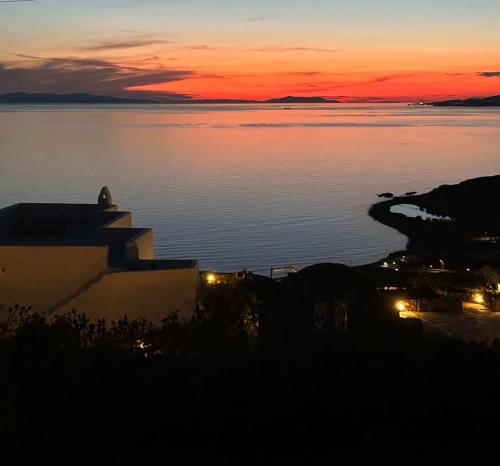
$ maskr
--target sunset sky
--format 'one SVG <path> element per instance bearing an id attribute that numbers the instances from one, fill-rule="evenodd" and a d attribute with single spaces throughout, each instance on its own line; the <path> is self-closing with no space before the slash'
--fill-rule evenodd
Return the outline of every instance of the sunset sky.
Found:
<path id="1" fill-rule="evenodd" d="M 288 95 L 319 96 L 347 101 L 421 101 L 500 94 L 500 0 L 286 0 L 38 0 L 16 1 L 0 1 L 0 92 L 88 92 L 108 95 L 165 98 L 225 98 L 264 99 Z"/>

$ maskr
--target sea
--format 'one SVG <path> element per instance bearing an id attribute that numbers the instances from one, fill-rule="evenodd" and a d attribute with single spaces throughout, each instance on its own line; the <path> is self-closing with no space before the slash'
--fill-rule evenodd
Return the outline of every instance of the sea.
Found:
<path id="1" fill-rule="evenodd" d="M 133 212 L 134 226 L 154 228 L 156 258 L 198 258 L 202 270 L 235 271 L 245 269 L 269 275 L 271 267 L 292 266 L 298 268 L 321 262 L 337 262 L 349 265 L 370 263 L 406 246 L 406 238 L 394 230 L 376 222 L 368 214 L 369 207 L 380 199 L 376 195 L 387 191 L 399 195 L 412 191 L 425 192 L 440 185 L 456 183 L 473 177 L 500 174 L 500 108 L 452 108 L 390 104 L 305 104 L 191 105 L 0 105 L 0 207 L 20 202 L 96 202 L 101 186 L 108 186 L 119 209 Z"/>

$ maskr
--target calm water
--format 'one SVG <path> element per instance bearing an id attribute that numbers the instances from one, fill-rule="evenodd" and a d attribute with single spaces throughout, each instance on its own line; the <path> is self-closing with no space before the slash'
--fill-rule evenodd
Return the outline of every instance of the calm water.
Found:
<path id="1" fill-rule="evenodd" d="M 199 258 L 202 267 L 223 270 L 249 269 L 265 272 L 272 266 L 292 264 L 298 266 L 321 261 L 335 261 L 358 264 L 379 259 L 387 251 L 404 248 L 406 238 L 368 218 L 367 211 L 379 192 L 425 191 L 444 183 L 452 183 L 473 177 L 500 173 L 500 109 L 445 109 L 391 105 L 340 105 L 320 105 L 264 106 L 0 106 L 0 206 L 22 201 L 95 202 L 100 186 L 108 184 L 119 207 L 134 212 L 136 225 L 154 227 L 157 256 L 175 258 Z"/>

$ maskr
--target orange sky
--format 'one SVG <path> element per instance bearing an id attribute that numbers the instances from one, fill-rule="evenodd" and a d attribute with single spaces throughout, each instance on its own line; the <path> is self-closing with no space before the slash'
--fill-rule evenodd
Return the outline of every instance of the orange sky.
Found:
<path id="1" fill-rule="evenodd" d="M 392 0 L 312 0 L 308 2 L 277 0 L 271 3 L 258 0 L 251 2 L 220 0 L 216 1 L 118 0 L 75 2 L 41 1 L 0 4 L 0 92 L 90 92 L 103 94 L 187 98 L 265 99 L 287 95 L 315 95 L 347 101 L 424 101 L 500 94 L 500 5 L 497 0 L 423 0 L 411 3 Z"/>
<path id="2" fill-rule="evenodd" d="M 262 99 L 287 95 L 310 96 L 322 96 L 346 101 L 381 100 L 406 101 L 435 100 L 441 98 L 458 98 L 482 95 L 492 95 L 500 93 L 500 78 L 484 78 L 475 72 L 466 72 L 451 75 L 445 72 L 418 71 L 403 73 L 389 73 L 382 71 L 378 72 L 348 73 L 333 73 L 323 72 L 312 75 L 283 72 L 227 75 L 223 78 L 215 77 L 197 77 L 172 83 L 132 87 L 131 90 L 169 91 L 192 94 L 197 98 Z"/>

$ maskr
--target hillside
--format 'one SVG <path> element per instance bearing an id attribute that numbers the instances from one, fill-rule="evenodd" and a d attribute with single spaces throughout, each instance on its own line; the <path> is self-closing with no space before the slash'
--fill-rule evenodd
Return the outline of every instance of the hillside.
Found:
<path id="1" fill-rule="evenodd" d="M 500 106 L 500 95 L 493 96 L 484 98 L 473 98 L 461 100 L 450 100 L 444 101 L 434 102 L 430 105 L 437 106 L 444 106 L 467 107 L 477 107 L 496 106 Z"/>
<path id="2" fill-rule="evenodd" d="M 286 97 L 271 99 L 265 101 L 265 103 L 339 103 L 335 100 L 329 100 L 322 97 L 317 96 L 305 97 L 290 96 L 286 96 Z"/>
<path id="3" fill-rule="evenodd" d="M 257 100 L 235 99 L 190 99 L 158 101 L 145 99 L 123 98 L 85 93 L 58 94 L 52 93 L 30 93 L 20 92 L 14 93 L 0 94 L 0 103 L 7 104 L 152 104 L 156 103 L 175 104 L 261 104 L 316 103 L 334 103 L 338 102 L 334 100 L 329 100 L 322 97 L 301 97 L 289 96 L 261 101 Z"/>

